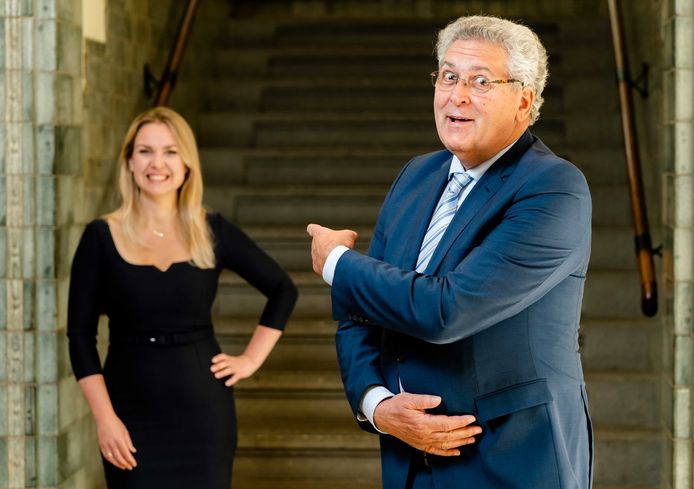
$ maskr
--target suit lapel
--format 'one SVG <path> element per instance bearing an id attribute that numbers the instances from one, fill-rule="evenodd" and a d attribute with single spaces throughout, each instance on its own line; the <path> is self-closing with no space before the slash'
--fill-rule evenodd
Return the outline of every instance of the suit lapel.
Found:
<path id="1" fill-rule="evenodd" d="M 451 153 L 442 153 L 446 156 L 434 167 L 433 171 L 428 171 L 416 185 L 422 191 L 412 192 L 411 205 L 403 207 L 404 216 L 401 222 L 410 224 L 402 227 L 399 240 L 402 253 L 399 259 L 394 260 L 399 267 L 414 271 L 422 242 L 432 216 L 441 194 L 447 183 L 447 178 L 452 157 Z"/>
<path id="2" fill-rule="evenodd" d="M 513 170 L 514 165 L 528 149 L 532 145 L 534 138 L 527 129 L 516 143 L 498 160 L 488 169 L 463 202 L 448 227 L 432 256 L 425 273 L 432 274 L 437 270 L 450 248 L 467 226 L 477 215 L 486 202 L 496 193 Z"/>

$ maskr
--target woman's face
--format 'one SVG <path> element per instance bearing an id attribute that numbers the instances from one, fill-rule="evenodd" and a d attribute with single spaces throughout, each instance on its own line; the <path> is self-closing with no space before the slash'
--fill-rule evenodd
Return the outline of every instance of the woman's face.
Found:
<path id="1" fill-rule="evenodd" d="M 167 125 L 159 122 L 152 122 L 142 126 L 135 137 L 132 155 L 128 162 L 129 169 L 132 173 L 135 182 L 141 193 L 155 199 L 172 194 L 175 195 L 184 182 L 188 169 L 183 162 L 175 138 Z"/>

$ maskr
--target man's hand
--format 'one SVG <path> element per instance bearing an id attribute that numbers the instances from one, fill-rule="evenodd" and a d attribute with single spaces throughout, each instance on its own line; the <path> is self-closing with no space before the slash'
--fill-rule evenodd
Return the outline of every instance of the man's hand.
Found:
<path id="1" fill-rule="evenodd" d="M 381 430 L 401 440 L 411 446 L 428 453 L 441 456 L 455 456 L 460 455 L 458 447 L 476 442 L 473 436 L 483 432 L 479 426 L 470 426 L 476 419 L 470 415 L 450 416 L 429 414 L 424 411 L 440 405 L 441 398 L 437 396 L 401 393 L 381 402 L 374 411 L 374 424 Z"/>
<path id="2" fill-rule="evenodd" d="M 340 230 L 335 230 L 315 224 L 309 224 L 307 227 L 308 234 L 313 238 L 312 242 L 311 251 L 313 267 L 314 272 L 322 277 L 323 268 L 326 260 L 331 251 L 339 245 L 343 245 L 349 248 L 353 248 L 358 235 L 356 232 L 348 229 Z"/>

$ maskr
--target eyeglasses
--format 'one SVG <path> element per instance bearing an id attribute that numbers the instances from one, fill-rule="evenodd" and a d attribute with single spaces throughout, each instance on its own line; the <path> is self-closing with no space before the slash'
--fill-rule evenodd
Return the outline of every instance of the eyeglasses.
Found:
<path id="1" fill-rule="evenodd" d="M 461 79 L 464 85 L 471 88 L 475 93 L 485 93 L 492 89 L 492 84 L 499 84 L 520 83 L 523 87 L 523 81 L 515 79 L 508 79 L 490 80 L 486 77 L 482 75 L 473 75 L 467 78 L 460 78 L 459 75 L 451 71 L 435 71 L 430 74 L 433 86 L 442 91 L 449 91 L 453 89 Z"/>

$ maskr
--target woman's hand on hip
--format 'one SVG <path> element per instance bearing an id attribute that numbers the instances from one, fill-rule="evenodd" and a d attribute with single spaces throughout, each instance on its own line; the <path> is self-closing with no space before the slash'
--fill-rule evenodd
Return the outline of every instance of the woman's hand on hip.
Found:
<path id="1" fill-rule="evenodd" d="M 100 449 L 105 459 L 112 464 L 120 469 L 129 470 L 134 469 L 137 465 L 136 461 L 133 455 L 136 451 L 127 429 L 121 420 L 114 414 L 112 414 L 96 420 L 98 437 Z"/>
<path id="2" fill-rule="evenodd" d="M 213 373 L 215 378 L 219 379 L 229 377 L 224 384 L 229 387 L 234 385 L 240 380 L 247 378 L 254 374 L 261 365 L 250 356 L 246 354 L 236 356 L 228 355 L 224 353 L 220 353 L 212 358 L 212 365 L 210 369 Z"/>

